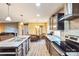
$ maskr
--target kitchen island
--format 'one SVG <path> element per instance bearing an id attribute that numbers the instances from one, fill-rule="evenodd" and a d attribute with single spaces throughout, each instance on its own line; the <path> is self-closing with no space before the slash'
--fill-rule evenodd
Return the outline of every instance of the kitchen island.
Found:
<path id="1" fill-rule="evenodd" d="M 26 36 L 20 36 L 14 37 L 10 39 L 5 40 L 0 42 L 0 56 L 25 56 L 27 53 L 29 49 L 29 44 L 30 40 L 29 42 L 29 36 L 28 35 Z"/>

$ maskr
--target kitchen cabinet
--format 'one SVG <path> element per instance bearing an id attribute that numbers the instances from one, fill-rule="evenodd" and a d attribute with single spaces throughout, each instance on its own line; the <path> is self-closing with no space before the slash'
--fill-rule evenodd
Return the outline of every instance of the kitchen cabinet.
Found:
<path id="1" fill-rule="evenodd" d="M 48 38 L 46 41 L 46 45 L 49 52 L 51 56 L 60 56 L 60 55 L 56 50 L 52 44 L 52 43 Z"/>
<path id="2" fill-rule="evenodd" d="M 50 52 L 50 42 L 47 38 L 46 40 L 46 44 L 49 54 Z"/>
<path id="3" fill-rule="evenodd" d="M 52 43 L 51 42 L 50 49 L 50 54 L 54 56 L 59 56 L 61 55 L 57 52 Z"/>
<path id="4" fill-rule="evenodd" d="M 49 29 L 52 30 L 53 30 L 53 17 L 50 17 L 49 22 Z"/>

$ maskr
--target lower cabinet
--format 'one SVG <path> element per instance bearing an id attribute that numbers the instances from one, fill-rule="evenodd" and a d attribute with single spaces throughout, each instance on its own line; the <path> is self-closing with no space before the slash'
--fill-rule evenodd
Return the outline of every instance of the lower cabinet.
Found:
<path id="1" fill-rule="evenodd" d="M 51 43 L 53 43 L 51 41 L 47 39 L 46 41 L 46 45 L 49 52 L 51 56 L 60 56 L 60 55 L 55 49 Z"/>
<path id="2" fill-rule="evenodd" d="M 50 43 L 48 39 L 46 39 L 46 44 L 48 51 L 49 53 L 50 51 L 50 47 L 49 49 Z"/>
<path id="3" fill-rule="evenodd" d="M 60 56 L 60 55 L 56 50 L 52 44 L 50 46 L 50 54 L 54 56 Z"/>
<path id="4" fill-rule="evenodd" d="M 23 44 L 21 44 L 18 48 L 14 48 L 16 49 L 15 53 L 16 51 L 16 56 L 22 56 L 23 54 Z"/>

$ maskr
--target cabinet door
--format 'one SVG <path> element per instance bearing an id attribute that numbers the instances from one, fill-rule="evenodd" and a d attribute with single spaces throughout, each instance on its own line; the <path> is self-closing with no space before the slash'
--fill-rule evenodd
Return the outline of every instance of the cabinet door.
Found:
<path id="1" fill-rule="evenodd" d="M 26 25 L 24 25 L 23 30 L 23 35 L 27 35 L 29 31 L 28 30 L 28 24 Z"/>
<path id="2" fill-rule="evenodd" d="M 50 46 L 50 52 L 51 56 L 60 56 L 58 52 L 56 51 L 52 44 Z"/>
<path id="3" fill-rule="evenodd" d="M 29 50 L 29 44 L 30 40 L 29 39 L 25 42 L 27 42 L 27 53 Z"/>
<path id="4" fill-rule="evenodd" d="M 27 40 L 23 43 L 23 55 L 26 56 L 27 52 L 28 54 L 29 46 L 29 39 L 25 39 Z"/>
<path id="5" fill-rule="evenodd" d="M 49 52 L 49 41 L 50 40 L 46 39 L 46 45 Z"/>
<path id="6" fill-rule="evenodd" d="M 27 39 L 23 44 L 23 55 L 26 56 L 27 52 Z"/>
<path id="7" fill-rule="evenodd" d="M 18 50 L 16 47 L 16 55 L 21 56 L 23 55 L 23 44 L 21 44 L 18 48 Z"/>

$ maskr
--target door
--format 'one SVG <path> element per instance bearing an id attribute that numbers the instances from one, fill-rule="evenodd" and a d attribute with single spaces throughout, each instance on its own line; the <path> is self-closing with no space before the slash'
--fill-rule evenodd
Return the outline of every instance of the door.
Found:
<path id="1" fill-rule="evenodd" d="M 23 35 L 27 35 L 28 33 L 28 24 L 24 24 L 23 31 Z"/>

